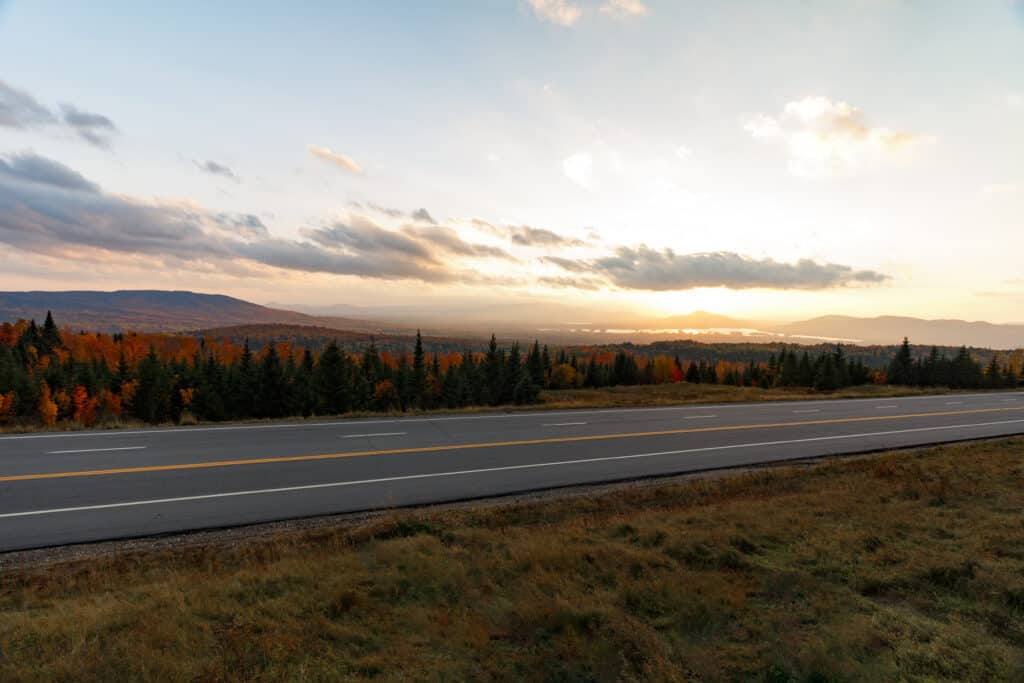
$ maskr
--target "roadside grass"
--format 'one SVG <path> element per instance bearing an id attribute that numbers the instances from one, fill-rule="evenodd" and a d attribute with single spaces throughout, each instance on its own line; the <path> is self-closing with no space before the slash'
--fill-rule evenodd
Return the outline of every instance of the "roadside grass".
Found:
<path id="1" fill-rule="evenodd" d="M 543 407 L 551 409 L 592 408 L 716 403 L 863 398 L 877 398 L 949 394 L 951 390 L 944 388 L 922 388 L 882 385 L 864 385 L 827 392 L 804 388 L 778 388 L 768 389 L 705 384 L 677 383 L 669 384 L 613 387 L 597 389 L 580 389 L 549 391 L 542 392 L 540 397 Z"/>
<path id="2" fill-rule="evenodd" d="M 274 538 L 132 553 L 8 571 L 0 578 L 0 681 L 303 681 L 370 680 L 707 681 L 949 681 L 1024 680 L 1024 438 L 1010 438 L 671 483 L 652 483 L 531 502 L 391 513 L 366 521 L 284 533 Z"/>
<path id="3" fill-rule="evenodd" d="M 569 409 L 664 406 L 692 404 L 854 398 L 877 398 L 949 394 L 951 390 L 943 388 L 921 388 L 879 385 L 868 385 L 827 392 L 804 388 L 783 388 L 767 389 L 718 385 L 678 383 L 673 384 L 628 386 L 597 389 L 547 390 L 540 393 L 540 403 L 527 405 L 476 406 L 458 409 L 414 410 L 403 412 L 353 412 L 340 415 L 305 418 L 296 416 L 272 420 L 276 422 L 300 422 L 308 420 L 350 419 L 434 415 L 459 415 Z M 79 431 L 85 429 L 97 430 L 142 429 L 149 427 L 206 426 L 265 423 L 272 421 L 259 419 L 218 422 L 203 422 L 186 412 L 180 424 L 168 422 L 158 425 L 148 425 L 133 418 L 105 419 L 88 427 L 74 421 L 64 420 L 51 427 L 43 427 L 34 421 L 23 420 L 0 426 L 0 434 Z"/>

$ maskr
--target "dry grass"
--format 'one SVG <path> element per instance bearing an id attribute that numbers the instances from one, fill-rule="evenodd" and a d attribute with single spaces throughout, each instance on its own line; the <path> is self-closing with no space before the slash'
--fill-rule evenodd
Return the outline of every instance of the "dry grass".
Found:
<path id="1" fill-rule="evenodd" d="M 683 483 L 629 488 L 600 495 L 478 509 L 399 513 L 355 527 L 322 529 L 229 546 L 197 547 L 14 571 L 0 579 L 0 681 L 81 681 L 590 680 L 923 681 L 1023 680 L 1024 673 L 1024 439 L 1016 438 Z"/>
<path id="2" fill-rule="evenodd" d="M 750 402 L 852 398 L 877 398 L 945 394 L 951 391 L 943 388 L 919 388 L 883 385 L 865 385 L 829 392 L 823 392 L 805 388 L 781 388 L 767 389 L 718 385 L 680 383 L 672 384 L 613 387 L 609 388 L 547 391 L 541 393 L 542 406 L 551 409 L 676 405 L 683 404 Z"/>

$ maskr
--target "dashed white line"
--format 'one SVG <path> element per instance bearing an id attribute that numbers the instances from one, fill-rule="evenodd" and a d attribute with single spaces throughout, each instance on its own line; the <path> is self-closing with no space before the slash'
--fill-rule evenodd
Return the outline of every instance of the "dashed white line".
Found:
<path id="1" fill-rule="evenodd" d="M 946 405 L 961 405 L 964 403 L 961 401 L 953 401 L 949 402 L 946 402 Z"/>
<path id="2" fill-rule="evenodd" d="M 791 411 L 795 414 L 810 413 L 817 413 L 821 411 L 817 409 L 807 409 L 805 410 L 797 410 Z"/>
<path id="3" fill-rule="evenodd" d="M 685 416 L 684 419 L 707 419 L 719 417 L 716 415 L 695 415 L 693 416 Z"/>
<path id="4" fill-rule="evenodd" d="M 876 409 L 887 409 L 898 408 L 898 406 L 896 405 L 879 405 L 881 406 L 876 406 Z"/>
<path id="5" fill-rule="evenodd" d="M 1018 399 L 1013 398 L 1010 398 L 1006 399 L 1002 399 L 1003 402 L 1014 402 Z"/>
<path id="6" fill-rule="evenodd" d="M 344 435 L 339 438 L 345 439 L 360 438 L 383 437 L 407 435 L 407 432 L 394 432 L 390 433 L 375 433 L 361 434 Z"/>
<path id="7" fill-rule="evenodd" d="M 845 435 L 837 435 L 789 440 L 723 445 L 680 450 L 526 464 L 422 474 L 405 475 L 368 479 L 273 488 L 132 501 L 84 506 L 25 511 L 0 514 L 0 519 L 122 508 L 279 493 L 436 478 L 594 463 L 649 458 L 660 456 L 685 454 L 770 446 L 915 433 L 1024 423 L 1024 419 L 982 423 L 938 426 Z"/>
<path id="8" fill-rule="evenodd" d="M 566 422 L 564 423 L 552 423 L 544 424 L 541 426 L 548 427 L 576 426 L 589 424 L 586 422 Z"/>
<path id="9" fill-rule="evenodd" d="M 146 446 L 132 446 L 128 447 L 120 447 L 102 448 L 88 449 L 66 450 L 51 451 L 46 454 L 65 454 L 84 453 L 99 452 L 118 451 L 141 450 L 147 448 Z"/>

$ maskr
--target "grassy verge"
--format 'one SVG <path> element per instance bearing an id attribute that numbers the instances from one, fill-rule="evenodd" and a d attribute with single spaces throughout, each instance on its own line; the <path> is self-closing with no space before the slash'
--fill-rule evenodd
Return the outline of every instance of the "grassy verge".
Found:
<path id="1" fill-rule="evenodd" d="M 829 392 L 823 392 L 805 388 L 782 388 L 768 389 L 719 385 L 679 383 L 669 384 L 570 390 L 544 391 L 540 397 L 544 407 L 552 409 L 648 406 L 709 403 L 755 402 L 787 400 L 811 400 L 851 398 L 875 398 L 945 394 L 951 391 L 943 388 L 918 389 L 920 388 L 882 385 L 865 385 Z"/>
<path id="2" fill-rule="evenodd" d="M 716 385 L 679 383 L 675 384 L 632 386 L 597 389 L 551 390 L 540 392 L 540 403 L 531 405 L 475 406 L 461 409 L 380 413 L 376 412 L 355 412 L 337 416 L 320 416 L 311 418 L 293 417 L 274 420 L 278 422 L 300 422 L 306 420 L 374 418 L 383 416 L 396 417 L 419 415 L 449 415 L 568 409 L 660 406 L 692 404 L 852 398 L 875 398 L 948 394 L 951 390 L 942 388 L 923 389 L 908 387 L 867 385 L 830 392 L 822 392 L 804 388 L 770 389 Z M 33 422 L 29 422 L 0 426 L 0 433 L 21 433 L 78 431 L 86 428 L 74 421 L 62 421 L 52 427 L 44 428 Z M 89 429 L 111 430 L 118 429 L 139 429 L 151 426 L 134 419 L 115 419 L 92 425 Z M 203 422 L 190 417 L 180 425 L 169 422 L 157 426 L 161 427 L 263 423 L 268 421 L 258 419 L 228 422 Z"/>
<path id="3" fill-rule="evenodd" d="M 591 680 L 917 681 L 1022 680 L 1024 663 L 1024 439 L 1019 438 L 838 461 L 803 469 L 782 469 L 689 482 L 631 487 L 593 495 L 483 508 L 399 513 L 357 525 L 288 533 L 273 539 L 135 554 L 9 572 L 0 579 L 0 681 L 149 680 L 153 681 L 516 680 L 586 681 Z"/>

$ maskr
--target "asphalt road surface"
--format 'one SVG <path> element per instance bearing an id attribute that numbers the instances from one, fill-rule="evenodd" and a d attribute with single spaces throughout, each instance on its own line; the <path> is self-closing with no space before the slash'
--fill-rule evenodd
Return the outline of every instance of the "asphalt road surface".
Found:
<path id="1" fill-rule="evenodd" d="M 1024 433 L 1024 392 L 920 397 L 514 413 L 158 429 L 13 435 L 0 437 L 0 551 L 229 526 L 396 506 L 432 503 L 542 489 L 975 438 Z"/>

